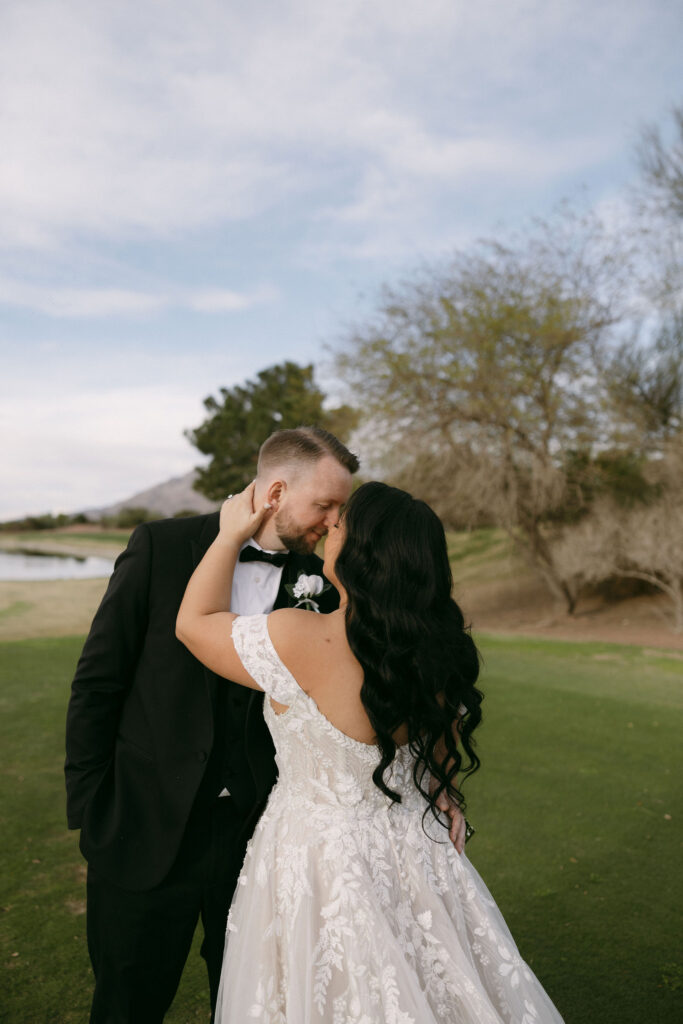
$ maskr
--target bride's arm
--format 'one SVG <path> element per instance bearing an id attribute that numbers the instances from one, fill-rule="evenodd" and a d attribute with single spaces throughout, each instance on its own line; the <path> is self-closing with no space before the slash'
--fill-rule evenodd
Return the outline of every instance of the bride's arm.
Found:
<path id="1" fill-rule="evenodd" d="M 233 621 L 237 616 L 229 611 L 233 576 L 242 543 L 255 533 L 266 511 L 265 507 L 254 511 L 253 504 L 254 486 L 253 482 L 240 494 L 224 502 L 221 512 L 219 533 L 190 578 L 176 619 L 176 635 L 195 657 L 217 674 L 254 689 L 262 689 L 244 668 L 233 644 L 231 633 Z"/>

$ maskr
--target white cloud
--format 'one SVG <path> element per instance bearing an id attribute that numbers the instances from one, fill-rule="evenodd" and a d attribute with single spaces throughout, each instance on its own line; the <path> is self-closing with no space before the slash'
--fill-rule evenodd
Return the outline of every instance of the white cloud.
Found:
<path id="1" fill-rule="evenodd" d="M 249 293 L 243 293 L 222 289 L 206 289 L 187 294 L 184 299 L 184 304 L 189 308 L 199 312 L 216 313 L 242 311 L 264 303 L 269 303 L 277 300 L 279 293 L 276 289 L 269 287 L 264 287 Z"/>
<path id="2" fill-rule="evenodd" d="M 84 317 L 148 313 L 164 305 L 163 297 L 122 289 L 106 288 L 67 288 L 36 286 L 6 279 L 0 281 L 0 302 L 5 305 L 28 308 L 57 317 Z"/>
<path id="3" fill-rule="evenodd" d="M 187 471 L 205 459 L 185 438 L 184 430 L 196 428 L 208 415 L 202 400 L 253 375 L 264 363 L 252 346 L 189 347 L 175 355 L 165 347 L 108 345 L 93 334 L 87 344 L 68 348 L 45 339 L 34 344 L 32 357 L 22 359 L 19 339 L 3 350 L 3 372 L 0 376 L 0 481 L 0 520 L 46 511 L 72 511 L 109 504 Z"/>
<path id="4" fill-rule="evenodd" d="M 183 436 L 183 430 L 202 421 L 204 413 L 197 398 L 180 388 L 147 386 L 136 388 L 93 389 L 86 392 L 59 390 L 57 394 L 4 396 L 0 416 L 0 432 L 11 441 L 4 446 L 0 457 L 3 487 L 0 499 L 0 520 L 42 511 L 72 511 L 109 503 L 186 471 L 203 460 Z"/>
<path id="5" fill-rule="evenodd" d="M 197 2 L 91 4 L 90 0 L 15 0 L 4 5 L 0 20 L 0 51 L 4 172 L 0 184 L 0 236 L 6 245 L 60 245 L 75 231 L 108 238 L 160 237 L 229 220 L 243 220 L 288 202 L 332 190 L 342 209 L 351 201 L 357 218 L 373 214 L 375 204 L 363 205 L 363 183 L 372 168 L 392 183 L 407 175 L 413 199 L 434 181 L 457 183 L 480 174 L 551 176 L 598 161 L 623 132 L 623 123 L 599 117 L 607 74 L 628 80 L 628 67 L 641 30 L 664 15 L 663 0 L 655 0 L 656 13 L 635 2 L 604 0 L 567 5 L 563 0 L 496 0 L 475 5 L 433 0 L 416 5 L 348 0 L 345 4 L 315 5 L 305 0 L 249 7 L 206 0 Z M 592 103 L 581 126 L 572 124 L 571 108 L 581 94 Z M 601 41 L 601 63 L 593 60 L 596 37 Z"/>
<path id="6" fill-rule="evenodd" d="M 0 192 L 2 230 L 5 243 L 52 240 L 55 244 L 74 229 L 112 237 L 127 237 L 144 232 L 165 233 L 222 217 L 244 218 L 260 207 L 268 194 L 278 198 L 286 188 L 287 170 L 276 157 L 266 160 L 248 148 L 244 136 L 234 136 L 228 119 L 218 137 L 204 131 L 202 111 L 194 108 L 186 84 L 196 66 L 214 62 L 221 51 L 213 30 L 222 37 L 226 19 L 219 17 L 217 25 L 205 25 L 203 39 L 190 23 L 202 24 L 201 13 L 194 9 L 191 16 L 181 5 L 140 4 L 96 5 L 75 0 L 65 2 L 21 0 L 5 11 L 2 37 L 3 95 L 2 133 L 5 165 Z M 222 84 L 224 93 L 239 89 L 239 80 L 228 74 Z"/>
<path id="7" fill-rule="evenodd" d="M 188 309 L 203 313 L 226 313 L 246 310 L 261 304 L 274 301 L 278 296 L 277 290 L 266 286 L 244 293 L 226 289 L 178 289 L 172 292 L 149 292 L 112 288 L 70 288 L 51 286 L 29 285 L 17 280 L 0 278 L 0 305 L 28 308 L 56 317 L 86 318 L 119 315 L 143 315 L 167 309 Z"/>

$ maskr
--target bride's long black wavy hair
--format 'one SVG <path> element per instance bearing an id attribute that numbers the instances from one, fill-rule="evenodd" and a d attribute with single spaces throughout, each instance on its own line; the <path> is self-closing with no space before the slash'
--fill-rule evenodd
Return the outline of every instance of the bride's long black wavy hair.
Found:
<path id="1" fill-rule="evenodd" d="M 399 489 L 374 481 L 363 485 L 353 494 L 342 517 L 346 535 L 335 564 L 335 575 L 347 594 L 346 629 L 349 644 L 365 673 L 360 696 L 376 734 L 381 758 L 372 776 L 376 786 L 396 803 L 402 798 L 386 784 L 385 775 L 398 750 L 392 734 L 405 725 L 414 762 L 413 779 L 436 819 L 449 826 L 439 815 L 435 801 L 446 791 L 463 811 L 466 803 L 455 779 L 474 773 L 481 763 L 474 750 L 472 733 L 481 720 L 482 693 L 475 687 L 479 672 L 479 656 L 460 609 L 452 597 L 452 578 L 442 522 L 428 505 Z M 433 792 L 429 792 L 429 775 L 438 783 Z"/>

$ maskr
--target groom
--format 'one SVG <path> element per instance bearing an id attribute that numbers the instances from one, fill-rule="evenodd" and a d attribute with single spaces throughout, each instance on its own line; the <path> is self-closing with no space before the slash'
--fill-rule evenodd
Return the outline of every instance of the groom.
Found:
<path id="1" fill-rule="evenodd" d="M 80 847 L 88 863 L 88 946 L 96 981 L 90 1024 L 160 1024 L 175 995 L 199 916 L 205 930 L 202 951 L 208 968 L 212 1009 L 216 1003 L 228 910 L 249 839 L 276 776 L 273 745 L 262 715 L 263 695 L 219 678 L 202 666 L 175 637 L 175 617 L 189 577 L 218 533 L 218 514 L 148 523 L 137 528 L 116 566 L 78 663 L 67 715 L 66 764 L 68 827 L 81 830 Z M 258 458 L 257 491 L 273 508 L 253 539 L 244 544 L 232 587 L 231 610 L 241 614 L 267 612 L 294 602 L 285 590 L 302 574 L 320 575 L 323 563 L 313 553 L 318 540 L 337 522 L 359 461 L 337 438 L 320 428 L 302 427 L 275 433 L 264 442 Z M 322 613 L 336 609 L 339 597 L 333 588 L 317 598 Z"/>

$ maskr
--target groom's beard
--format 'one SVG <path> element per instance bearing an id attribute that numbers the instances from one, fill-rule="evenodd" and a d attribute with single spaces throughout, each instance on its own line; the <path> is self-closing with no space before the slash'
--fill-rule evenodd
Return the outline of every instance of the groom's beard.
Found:
<path id="1" fill-rule="evenodd" d="M 318 531 L 311 529 L 302 531 L 294 520 L 284 512 L 277 512 L 274 517 L 274 523 L 277 534 L 282 543 L 289 551 L 299 555 L 309 555 L 313 553 L 321 535 Z"/>

